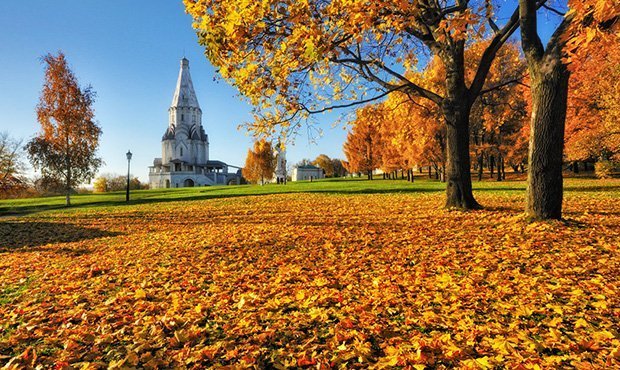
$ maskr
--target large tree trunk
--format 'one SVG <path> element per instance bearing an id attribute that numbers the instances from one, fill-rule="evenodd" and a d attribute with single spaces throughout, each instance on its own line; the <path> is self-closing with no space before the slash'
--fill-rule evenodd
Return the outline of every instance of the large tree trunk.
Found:
<path id="1" fill-rule="evenodd" d="M 469 129 L 469 123 L 471 104 L 468 90 L 465 83 L 464 56 L 464 42 L 459 41 L 450 52 L 443 52 L 440 56 L 446 69 L 446 95 L 442 103 L 442 110 L 446 123 L 446 158 L 447 162 L 444 168 L 447 183 L 446 192 L 446 208 L 469 209 L 478 209 L 482 208 L 473 197 L 471 175 L 471 167 L 469 149 L 470 134 Z"/>
<path id="2" fill-rule="evenodd" d="M 562 172 L 562 162 L 569 73 L 562 61 L 563 34 L 573 16 L 566 17 L 551 37 L 545 49 L 538 35 L 537 27 L 536 0 L 521 0 L 519 9 L 522 45 L 529 69 L 531 80 L 532 110 L 530 138 L 528 156 L 528 177 L 526 215 L 530 220 L 560 219 L 562 214 L 563 185 Z"/>
<path id="3" fill-rule="evenodd" d="M 446 154 L 447 158 L 446 169 L 446 178 L 447 184 L 446 197 L 446 208 L 471 209 L 480 209 L 481 207 L 473 196 L 472 188 L 469 149 L 469 108 L 465 102 L 454 103 L 452 109 L 448 109 L 444 108 L 447 129 L 446 134 Z"/>
<path id="4" fill-rule="evenodd" d="M 568 84 L 568 73 L 558 56 L 557 60 L 549 60 L 547 59 L 537 67 L 537 71 L 531 71 L 532 81 L 532 100 L 533 106 L 528 158 L 529 167 L 528 174 L 528 189 L 526 213 L 529 219 L 560 219 L 562 212 L 563 189 L 562 168 L 564 134 Z"/>

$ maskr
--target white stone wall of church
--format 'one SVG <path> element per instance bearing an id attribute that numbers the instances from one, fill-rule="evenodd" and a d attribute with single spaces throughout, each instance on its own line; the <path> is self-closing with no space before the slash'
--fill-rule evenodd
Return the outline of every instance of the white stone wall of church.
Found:
<path id="1" fill-rule="evenodd" d="M 162 142 L 162 164 L 166 165 L 167 164 L 168 164 L 173 157 L 174 150 L 173 145 L 174 141 L 170 140 L 165 140 L 163 141 Z"/>

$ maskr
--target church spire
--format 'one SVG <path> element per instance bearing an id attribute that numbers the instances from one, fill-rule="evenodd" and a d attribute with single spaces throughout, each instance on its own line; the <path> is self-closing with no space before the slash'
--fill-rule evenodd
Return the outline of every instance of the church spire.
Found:
<path id="1" fill-rule="evenodd" d="M 189 68 L 189 62 L 184 56 L 181 60 L 181 65 L 176 87 L 171 106 L 171 108 L 188 107 L 201 109 L 200 108 L 196 95 L 191 78 Z"/>

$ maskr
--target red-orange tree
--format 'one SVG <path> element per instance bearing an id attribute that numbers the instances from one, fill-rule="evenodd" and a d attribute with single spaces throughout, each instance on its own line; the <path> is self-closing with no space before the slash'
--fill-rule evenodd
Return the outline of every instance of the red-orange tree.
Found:
<path id="1" fill-rule="evenodd" d="M 102 162 L 96 154 L 102 130 L 95 121 L 93 106 L 95 93 L 90 86 L 80 87 L 74 74 L 70 69 L 63 53 L 59 51 L 58 55 L 47 54 L 43 59 L 46 65 L 45 72 L 45 80 L 37 109 L 37 118 L 41 126 L 41 130 L 26 146 L 31 163 L 35 169 L 40 169 L 44 178 L 60 179 L 64 183 L 66 195 L 66 205 L 70 205 L 70 195 L 73 188 L 83 182 L 92 179 Z"/>
<path id="2" fill-rule="evenodd" d="M 501 28 L 495 23 L 493 1 L 476 1 L 434 2 L 425 0 L 403 1 L 382 0 L 365 2 L 351 0 L 317 1 L 184 0 L 187 11 L 194 19 L 200 42 L 206 49 L 206 55 L 224 77 L 232 83 L 258 107 L 259 119 L 250 128 L 263 133 L 275 132 L 277 127 L 290 128 L 296 118 L 304 118 L 310 114 L 378 99 L 388 94 L 398 91 L 428 99 L 438 106 L 446 126 L 447 180 L 447 207 L 466 208 L 480 208 L 472 194 L 469 151 L 469 118 L 471 108 L 483 90 L 488 72 L 495 55 L 518 26 L 518 11 L 514 11 Z M 401 71 L 413 69 L 428 53 L 437 56 L 446 70 L 443 94 L 427 89 Z M 466 83 L 464 54 L 467 43 L 490 34 L 491 39 L 481 56 L 470 83 Z"/>

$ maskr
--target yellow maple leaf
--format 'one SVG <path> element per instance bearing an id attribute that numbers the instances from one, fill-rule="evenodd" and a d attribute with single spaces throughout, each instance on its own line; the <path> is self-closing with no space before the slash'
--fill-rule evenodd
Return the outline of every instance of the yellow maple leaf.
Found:
<path id="1" fill-rule="evenodd" d="M 146 292 L 142 289 L 137 289 L 135 292 L 135 298 L 138 299 L 142 299 L 146 298 Z"/>
<path id="2" fill-rule="evenodd" d="M 584 319 L 583 318 L 579 318 L 579 319 L 575 321 L 575 328 L 580 328 L 582 327 L 587 328 L 589 325 L 589 323 Z"/>

